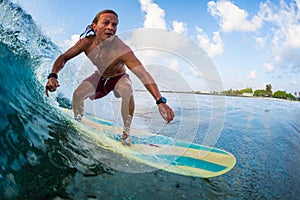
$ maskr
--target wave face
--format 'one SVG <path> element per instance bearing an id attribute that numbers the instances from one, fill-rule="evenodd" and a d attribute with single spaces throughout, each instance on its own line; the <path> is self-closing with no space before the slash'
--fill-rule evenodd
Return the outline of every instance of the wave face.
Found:
<path id="1" fill-rule="evenodd" d="M 0 199 L 51 199 L 60 198 L 69 199 L 68 184 L 76 174 L 83 174 L 87 176 L 93 176 L 101 174 L 112 174 L 113 170 L 102 163 L 106 160 L 112 163 L 116 160 L 121 160 L 121 156 L 111 157 L 111 151 L 99 145 L 95 146 L 94 141 L 74 127 L 73 123 L 59 111 L 58 106 L 70 107 L 70 101 L 64 96 L 50 94 L 49 99 L 45 94 L 45 84 L 53 63 L 61 52 L 59 48 L 46 36 L 42 32 L 30 15 L 25 12 L 20 6 L 7 0 L 0 0 L 0 101 Z M 79 82 L 73 78 L 65 79 L 60 75 L 62 85 L 68 85 L 66 93 L 70 93 L 70 87 Z M 70 68 L 66 76 L 73 77 L 75 68 Z"/>
<path id="2" fill-rule="evenodd" d="M 0 0 L 0 100 L 0 199 L 54 199 L 58 197 L 68 199 L 70 195 L 67 190 L 67 186 L 74 176 L 79 173 L 89 176 L 94 176 L 100 174 L 111 174 L 112 170 L 101 163 L 110 151 L 94 145 L 90 138 L 83 135 L 75 128 L 72 122 L 59 111 L 58 106 L 70 108 L 70 102 L 63 93 L 46 97 L 45 92 L 45 84 L 53 63 L 61 52 L 59 48 L 46 36 L 42 32 L 30 15 L 25 12 L 20 6 L 7 0 Z M 66 93 L 70 93 L 70 87 L 79 82 L 73 78 L 65 79 L 60 75 L 62 85 L 67 85 Z M 71 67 L 66 76 L 73 77 L 76 69 Z"/>
<path id="3" fill-rule="evenodd" d="M 65 121 L 57 114 L 56 109 L 52 106 L 56 99 L 46 98 L 44 88 L 46 81 L 46 77 L 49 72 L 53 61 L 60 52 L 58 48 L 49 38 L 44 35 L 34 22 L 31 16 L 25 12 L 21 7 L 7 0 L 0 0 L 0 82 L 0 164 L 0 199 L 13 199 L 20 196 L 24 199 L 39 199 L 43 197 L 46 199 L 50 198 L 52 194 L 41 189 L 46 185 L 53 188 L 57 187 L 57 192 L 61 192 L 58 182 L 72 170 L 61 167 L 58 168 L 54 166 L 60 161 L 51 162 L 51 155 L 49 153 L 54 147 L 60 141 L 53 134 L 65 132 L 64 127 L 58 133 L 53 127 L 62 126 Z M 54 173 L 58 175 L 49 178 L 50 173 Z M 67 173 L 62 173 L 62 170 L 67 171 Z"/>

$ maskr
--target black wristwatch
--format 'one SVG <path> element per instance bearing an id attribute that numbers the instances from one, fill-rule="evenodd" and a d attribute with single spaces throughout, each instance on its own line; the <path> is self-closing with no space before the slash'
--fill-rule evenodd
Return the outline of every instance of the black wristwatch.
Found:
<path id="1" fill-rule="evenodd" d="M 160 99 L 156 101 L 156 103 L 157 105 L 161 103 L 167 103 L 167 99 L 165 97 L 161 97 Z"/>
<path id="2" fill-rule="evenodd" d="M 54 73 L 50 73 L 47 78 L 48 79 L 52 78 L 52 77 L 56 79 L 58 79 L 58 75 Z"/>

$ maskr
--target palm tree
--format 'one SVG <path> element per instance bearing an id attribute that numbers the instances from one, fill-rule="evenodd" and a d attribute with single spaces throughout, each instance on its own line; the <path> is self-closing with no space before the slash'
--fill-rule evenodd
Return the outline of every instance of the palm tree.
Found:
<path id="1" fill-rule="evenodd" d="M 268 96 L 272 96 L 272 88 L 271 84 L 267 84 L 266 87 L 267 94 Z"/>

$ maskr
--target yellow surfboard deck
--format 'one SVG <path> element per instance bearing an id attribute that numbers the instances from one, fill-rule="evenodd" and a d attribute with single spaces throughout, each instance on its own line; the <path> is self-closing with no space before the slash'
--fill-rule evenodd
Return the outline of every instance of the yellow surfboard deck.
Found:
<path id="1" fill-rule="evenodd" d="M 76 122 L 77 127 L 82 131 L 89 135 L 90 137 L 103 144 L 115 153 L 120 153 L 126 157 L 135 161 L 152 167 L 170 172 L 187 176 L 192 176 L 196 177 L 209 178 L 221 175 L 231 170 L 236 165 L 236 158 L 230 153 L 220 149 L 187 142 L 160 135 L 137 130 L 131 130 L 132 146 L 126 147 L 120 144 L 122 130 L 109 121 L 101 119 L 91 115 L 85 114 L 80 123 Z M 72 116 L 72 111 L 67 109 L 63 109 L 63 112 L 67 114 L 69 117 Z M 109 134 L 100 134 L 104 131 Z"/>

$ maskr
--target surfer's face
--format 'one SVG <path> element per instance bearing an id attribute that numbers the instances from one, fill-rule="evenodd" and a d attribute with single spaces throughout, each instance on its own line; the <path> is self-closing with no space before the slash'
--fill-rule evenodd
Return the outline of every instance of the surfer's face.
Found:
<path id="1" fill-rule="evenodd" d="M 101 41 L 103 41 L 115 35 L 115 34 L 117 30 L 118 21 L 118 17 L 115 15 L 111 13 L 103 13 L 105 14 L 101 14 L 97 23 L 98 24 L 92 24 L 94 32 L 95 31 L 97 39 L 98 39 Z"/>

